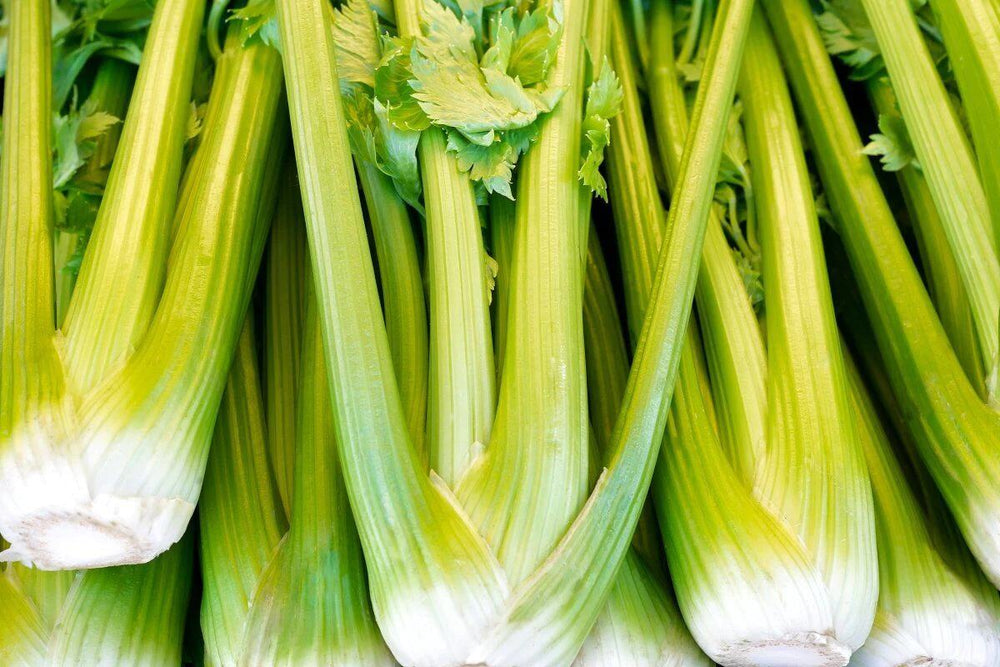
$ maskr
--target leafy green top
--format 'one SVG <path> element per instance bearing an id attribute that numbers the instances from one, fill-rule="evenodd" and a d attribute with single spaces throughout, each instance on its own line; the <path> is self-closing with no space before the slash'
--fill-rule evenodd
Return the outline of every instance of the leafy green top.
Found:
<path id="1" fill-rule="evenodd" d="M 547 85 L 547 78 L 554 62 L 561 35 L 560 5 L 556 3 L 522 11 L 505 3 L 467 2 L 451 3 L 461 14 L 437 2 L 425 3 L 422 34 L 411 39 L 389 39 L 375 76 L 375 95 L 385 105 L 390 123 L 402 130 L 422 130 L 433 125 L 445 131 L 449 149 L 457 156 L 459 168 L 490 191 L 512 198 L 511 179 L 517 160 L 538 136 L 538 118 L 553 109 L 564 91 Z M 489 31 L 476 30 L 485 11 Z"/>
<path id="2" fill-rule="evenodd" d="M 580 180 L 602 199 L 607 200 L 607 183 L 598 169 L 603 162 L 605 150 L 611 139 L 611 128 L 610 119 L 621 111 L 624 94 L 619 80 L 606 58 L 598 75 L 588 88 L 586 106 L 583 121 L 582 163 L 579 172 Z"/>

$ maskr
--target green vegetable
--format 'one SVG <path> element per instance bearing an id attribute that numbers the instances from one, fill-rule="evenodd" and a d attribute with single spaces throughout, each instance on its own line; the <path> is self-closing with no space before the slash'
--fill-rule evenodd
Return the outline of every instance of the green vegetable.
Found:
<path id="1" fill-rule="evenodd" d="M 1000 659 L 1000 595 L 975 566 L 969 553 L 962 548 L 957 555 L 960 564 L 956 565 L 948 551 L 938 548 L 925 515 L 910 487 L 857 368 L 846 354 L 851 397 L 871 479 L 876 505 L 880 583 L 879 603 L 871 635 L 851 661 L 861 665 L 908 664 L 936 661 L 975 664 L 990 664 Z"/>
<path id="2" fill-rule="evenodd" d="M 881 51 L 917 159 L 925 176 L 969 298 L 986 372 L 982 382 L 991 401 L 997 401 L 1000 352 L 1000 260 L 996 252 L 1000 245 L 1000 232 L 992 228 L 988 201 L 976 167 L 975 158 L 922 37 L 908 0 L 861 0 Z M 990 121 L 989 96 L 965 85 L 975 131 L 982 143 L 994 128 Z M 982 66 L 976 50 L 957 52 L 955 40 L 951 40 L 953 49 L 952 54 L 964 81 L 976 61 Z M 939 13 L 947 20 L 945 34 L 952 38 L 954 8 Z M 984 173 L 992 189 L 994 173 L 988 169 Z M 988 79 L 974 85 L 990 86 Z M 980 16 L 986 17 L 988 12 L 980 11 Z"/>
<path id="3" fill-rule="evenodd" d="M 994 119 L 1000 116 L 1000 18 L 990 0 L 935 0 L 931 5 L 941 30 L 967 114 L 974 143 L 981 182 L 986 195 L 993 224 L 994 247 L 1000 253 L 1000 159 L 994 146 L 996 125 Z"/>
<path id="4" fill-rule="evenodd" d="M 969 547 L 993 584 L 1000 584 L 1000 534 L 996 530 L 1000 501 L 993 481 L 1000 472 L 995 453 L 1000 426 L 1000 414 L 983 403 L 969 383 L 942 328 L 900 235 L 887 203 L 861 147 L 860 139 L 806 0 L 783 2 L 764 1 L 811 141 L 821 177 L 863 297 L 896 396 L 920 454 L 955 517 Z"/>
<path id="5" fill-rule="evenodd" d="M 698 293 L 722 429 L 715 431 L 711 404 L 704 393 L 698 338 L 690 331 L 667 442 L 654 484 L 654 495 L 680 606 L 696 640 L 712 659 L 727 664 L 767 664 L 773 661 L 846 663 L 851 651 L 862 644 L 871 625 L 877 591 L 871 498 L 842 383 L 837 376 L 839 349 L 831 353 L 829 341 L 836 338 L 829 295 L 802 152 L 780 66 L 761 16 L 752 21 L 740 87 L 762 246 L 769 347 L 766 355 L 747 295 L 718 226 L 705 245 Z M 668 174 L 676 172 L 678 138 L 685 130 L 684 102 L 670 51 L 653 53 L 650 80 L 662 154 Z M 652 41 L 672 35 L 668 5 L 657 5 L 651 16 Z M 822 540 L 830 522 L 840 522 L 835 531 L 852 534 L 851 548 Z M 655 210 L 616 216 L 616 220 L 656 220 Z M 622 184 L 653 183 L 649 166 L 638 179 L 632 171 Z M 824 355 L 829 376 L 812 371 L 816 355 Z M 619 245 L 636 247 L 635 232 L 620 238 Z M 780 327 L 795 312 L 795 332 Z M 689 506 L 713 508 L 693 516 Z M 810 467 L 797 462 L 811 456 Z"/>
<path id="6" fill-rule="evenodd" d="M 605 610 L 601 613 L 574 664 L 586 665 L 631 664 L 657 664 L 668 657 L 682 665 L 710 664 L 691 639 L 674 601 L 654 567 L 660 565 L 662 545 L 651 510 L 641 516 L 633 548 L 627 553 L 611 590 Z M 614 424 L 628 375 L 628 360 L 609 275 L 592 228 L 588 256 L 584 308 L 584 331 L 587 345 L 588 391 L 594 424 L 592 440 L 597 451 L 592 453 L 591 465 L 595 478 L 600 465 L 607 463 Z M 626 69 L 618 67 L 624 76 Z M 614 19 L 620 24 L 620 15 Z"/>
<path id="7" fill-rule="evenodd" d="M 977 384 L 985 374 L 976 329 L 968 299 L 957 264 L 950 250 L 942 224 L 926 181 L 916 166 L 912 165 L 898 171 L 899 182 L 915 232 L 928 290 L 949 339 L 971 382 Z M 887 79 L 881 78 L 869 82 L 869 94 L 882 119 L 894 118 L 900 121 L 894 95 Z M 985 385 L 981 393 L 985 394 Z"/>
<path id="8" fill-rule="evenodd" d="M 25 175 L 8 181 L 3 195 L 5 224 L 3 295 L 3 359 L 0 363 L 0 477 L 0 528 L 11 544 L 5 557 L 55 569 L 146 562 L 182 536 L 198 496 L 215 416 L 262 247 L 273 203 L 275 158 L 283 150 L 276 126 L 280 88 L 244 85 L 242 99 L 217 95 L 215 116 L 209 119 L 194 165 L 199 177 L 188 179 L 175 219 L 174 200 L 180 175 L 197 42 L 204 10 L 203 2 L 158 4 L 118 151 L 63 331 L 55 333 L 53 319 L 51 222 L 50 191 L 48 131 L 37 123 L 12 124 L 22 130 L 5 134 L 4 168 Z M 7 95 L 7 120 L 51 106 L 32 78 L 31 93 Z M 17 58 L 12 58 L 7 86 L 16 86 Z M 47 68 L 40 59 L 24 71 L 34 74 Z"/>
<path id="9" fill-rule="evenodd" d="M 82 107 L 57 120 L 57 141 L 54 183 L 56 190 L 56 226 L 58 230 L 55 243 L 57 326 L 63 325 L 85 249 L 97 215 L 110 168 L 121 134 L 121 119 L 125 116 L 135 78 L 135 67 L 114 58 L 103 60 L 97 71 L 90 94 Z"/>
<path id="10" fill-rule="evenodd" d="M 651 473 L 649 451 L 658 443 L 667 405 L 662 389 L 671 384 L 675 346 L 664 333 L 685 317 L 693 291 L 695 270 L 689 245 L 699 243 L 713 183 L 712 156 L 721 144 L 721 127 L 712 120 L 691 143 L 703 157 L 685 196 L 690 216 L 677 213 L 687 232 L 676 234 L 664 261 L 686 267 L 686 272 L 662 271 L 665 282 L 689 289 L 667 289 L 647 337 L 654 342 L 629 392 L 618 443 L 635 443 L 620 450 L 576 526 L 545 564 L 510 600 L 499 623 L 500 606 L 508 596 L 505 573 L 514 582 L 530 573 L 536 558 L 548 556 L 544 541 L 537 540 L 522 554 L 498 548 L 503 561 L 517 556 L 518 567 L 500 567 L 489 547 L 442 485 L 431 485 L 410 442 L 389 361 L 388 342 L 380 327 L 372 264 L 368 255 L 356 189 L 352 186 L 347 138 L 343 130 L 343 107 L 335 84 L 334 47 L 323 24 L 328 19 L 320 1 L 278 3 L 282 46 L 317 289 L 323 309 L 321 324 L 330 365 L 331 394 L 348 491 L 366 555 L 375 613 L 384 636 L 397 659 L 408 664 L 449 664 L 465 660 L 543 664 L 570 660 L 583 641 L 604 600 L 641 508 L 641 493 Z M 566 282 L 574 270 L 582 278 L 582 243 L 551 247 L 527 242 L 531 234 L 545 234 L 547 218 L 562 223 L 551 231 L 582 239 L 584 228 L 574 231 L 578 166 L 563 144 L 578 136 L 582 99 L 578 46 L 585 22 L 585 8 L 575 1 L 565 7 L 562 44 L 550 86 L 568 86 L 560 104 L 546 123 L 538 144 L 526 155 L 519 184 L 518 220 L 532 220 L 532 226 L 517 225 L 510 326 L 506 346 L 506 362 L 530 352 L 519 339 L 534 323 L 514 314 L 552 293 L 561 304 L 582 287 L 582 280 L 561 290 L 530 283 L 533 295 L 518 295 L 527 288 L 520 272 L 533 265 L 531 253 L 556 252 L 563 270 L 553 275 Z M 532 494 L 560 502 L 571 512 L 554 511 L 534 523 L 543 533 L 550 524 L 559 537 L 581 501 L 586 479 L 586 449 L 566 462 L 580 461 L 580 495 L 545 494 L 540 486 Z M 739 52 L 728 48 L 719 57 L 721 78 L 710 86 L 713 109 L 732 91 Z M 499 419 L 529 423 L 538 401 L 529 401 L 506 417 L 502 386 Z M 551 404 L 554 413 L 578 434 L 566 442 L 586 446 L 584 425 Z M 736 2 L 733 10 L 723 9 L 738 33 L 750 16 L 745 3 Z M 582 335 L 567 350 L 582 372 Z M 587 597 L 580 599 L 577 572 L 588 573 Z M 525 381 L 510 380 L 513 366 L 505 362 L 504 385 L 523 386 Z M 547 346 L 564 344 L 549 326 Z M 543 652 L 513 656 L 500 652 L 519 649 Z M 504 641 L 511 636 L 536 637 L 537 641 Z M 568 371 L 559 375 L 571 382 L 580 382 Z M 540 185 L 556 195 L 533 193 Z M 498 426 L 488 452 L 496 449 Z M 542 215 L 527 215 L 534 206 Z"/>

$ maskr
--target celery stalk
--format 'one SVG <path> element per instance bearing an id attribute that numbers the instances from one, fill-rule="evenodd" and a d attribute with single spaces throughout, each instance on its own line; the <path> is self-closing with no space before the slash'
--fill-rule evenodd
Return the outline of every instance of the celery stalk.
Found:
<path id="1" fill-rule="evenodd" d="M 587 495 L 587 414 L 582 322 L 583 274 L 587 226 L 583 222 L 578 175 L 584 79 L 584 42 L 590 5 L 577 0 L 564 5 L 563 34 L 550 84 L 567 89 L 555 110 L 542 121 L 541 136 L 524 157 L 519 169 L 508 322 L 503 375 L 493 436 L 488 448 L 457 487 L 456 496 L 494 550 L 511 586 L 521 583 L 544 560 L 578 513 Z"/>
<path id="2" fill-rule="evenodd" d="M 797 662 L 815 658 L 843 664 L 852 649 L 863 643 L 866 624 L 870 626 L 877 587 L 871 582 L 875 566 L 870 497 L 864 494 L 865 479 L 851 424 L 841 401 L 831 438 L 789 435 L 775 419 L 796 402 L 777 390 L 787 383 L 798 383 L 805 394 L 828 389 L 826 396 L 835 395 L 836 380 L 812 374 L 807 359 L 788 353 L 788 336 L 777 327 L 769 333 L 773 345 L 783 346 L 784 354 L 765 355 L 762 338 L 719 226 L 706 242 L 698 293 L 721 421 L 723 442 L 710 430 L 711 412 L 692 394 L 676 412 L 669 459 L 659 469 L 656 486 L 668 548 L 681 606 L 696 638 L 709 655 L 725 663 L 784 661 Z M 804 165 L 788 98 L 766 28 L 758 15 L 752 25 L 740 88 L 746 110 L 758 214 L 768 223 L 770 271 L 768 312 L 779 319 L 779 313 L 797 310 L 802 317 L 802 328 L 816 338 L 830 337 L 832 309 L 817 259 L 818 227 L 804 183 Z M 652 59 L 650 82 L 661 151 L 668 175 L 676 162 L 678 137 L 685 133 L 684 101 L 669 51 Z M 852 490 L 842 501 L 828 495 L 829 486 L 789 479 L 777 485 L 797 488 L 784 504 L 770 500 L 764 483 L 768 468 L 796 470 L 786 462 L 808 449 L 816 455 L 815 442 L 826 443 L 827 479 L 838 479 L 837 488 Z M 801 501 L 811 494 L 856 508 L 843 528 L 859 537 L 852 547 L 867 543 L 860 562 L 851 562 L 852 555 L 794 533 L 790 526 L 822 526 L 841 512 L 827 513 Z M 671 508 L 671 503 L 692 503 L 687 495 L 698 485 L 723 488 L 723 496 L 693 502 L 711 504 L 724 514 L 709 515 L 702 524 Z M 671 35 L 668 7 L 656 6 L 651 21 L 653 40 Z M 811 266 L 795 279 L 780 276 L 794 257 L 812 257 Z M 821 578 L 841 576 L 856 578 L 856 586 L 828 587 Z M 697 364 L 693 360 L 687 386 L 693 394 L 698 385 Z M 782 601 L 768 612 L 753 609 L 771 596 Z M 792 413 L 806 417 L 815 399 L 805 399 Z M 712 517 L 730 525 L 709 538 Z M 725 444 L 731 466 L 715 450 Z M 734 473 L 742 479 L 738 491 L 732 488 Z M 795 520 L 813 507 L 811 520 Z M 813 422 L 803 418 L 799 425 L 806 431 Z M 789 245 L 774 244 L 776 233 Z M 823 563 L 831 558 L 838 561 L 833 568 Z M 845 459 L 852 465 L 837 470 Z M 775 176 L 780 165 L 784 180 Z"/>
<path id="3" fill-rule="evenodd" d="M 181 3 L 159 6 L 143 52 L 143 64 L 136 79 L 133 104 L 122 131 L 122 153 L 114 163 L 65 323 L 67 380 L 82 391 L 92 388 L 136 347 L 152 321 L 163 285 L 170 244 L 170 231 L 182 168 L 182 154 L 199 36 L 206 3 L 187 0 Z"/>
<path id="4" fill-rule="evenodd" d="M 969 383 L 949 343 L 910 258 L 868 160 L 860 150 L 860 138 L 806 0 L 764 1 L 813 147 L 819 170 L 865 303 L 896 396 L 916 440 L 919 452 L 942 492 L 976 558 L 994 584 L 1000 584 L 1000 520 L 997 515 L 1000 499 L 993 481 L 1000 475 L 1000 462 L 994 454 L 1000 429 L 1000 414 L 983 404 Z"/>
<path id="5" fill-rule="evenodd" d="M 975 157 L 923 40 L 908 0 L 863 0 L 862 3 L 880 47 L 909 134 L 943 224 L 944 230 L 961 274 L 972 309 L 986 372 L 984 381 L 991 400 L 999 400 L 997 369 L 1000 364 L 1000 258 L 997 254 L 1000 241 L 994 238 L 987 198 L 975 164 Z M 979 106 L 978 102 L 987 98 L 972 96 L 970 112 L 985 112 L 987 116 L 973 124 L 987 123 L 989 132 L 993 129 L 993 115 Z M 967 63 L 958 66 L 965 80 Z M 958 53 L 957 58 L 967 57 L 967 53 Z M 949 20 L 947 34 L 952 33 Z"/>
<path id="6" fill-rule="evenodd" d="M 959 87 L 975 146 L 980 178 L 986 195 L 993 224 L 994 248 L 1000 250 L 1000 159 L 994 145 L 996 120 L 1000 115 L 1000 17 L 988 0 L 936 0 L 930 4 L 937 18 Z"/>
<path id="7" fill-rule="evenodd" d="M 393 364 L 412 440 L 417 450 L 426 455 L 424 440 L 428 397 L 428 325 L 423 283 L 415 238 L 406 205 L 396 193 L 390 180 L 372 164 L 356 160 L 359 179 L 369 214 L 378 262 L 384 314 Z"/>
<path id="8" fill-rule="evenodd" d="M 236 665 L 241 657 L 244 629 L 258 581 L 287 526 L 276 481 L 269 468 L 269 450 L 283 443 L 272 442 L 266 427 L 258 377 L 252 318 L 248 318 L 243 328 L 220 408 L 199 505 L 201 568 L 204 583 L 200 619 L 205 646 L 206 663 L 213 665 Z"/>
<path id="9" fill-rule="evenodd" d="M 431 467 L 451 486 L 455 486 L 478 454 L 489 443 L 496 405 L 495 373 L 489 316 L 489 296 L 481 225 L 472 184 L 467 175 L 460 171 L 455 157 L 447 152 L 444 132 L 431 128 L 423 133 L 418 150 L 426 205 L 426 243 L 430 325 L 429 346 L 430 350 L 427 425 L 427 448 Z M 395 15 L 401 36 L 420 35 L 423 3 L 438 0 L 394 0 Z"/>
<path id="10" fill-rule="evenodd" d="M 739 475 L 746 483 L 751 484 L 765 449 L 766 391 L 764 377 L 756 370 L 766 364 L 761 333 L 717 214 L 712 210 L 709 219 L 696 293 L 699 313 L 705 330 L 705 350 L 712 376 L 717 379 L 712 385 L 721 430 L 722 442 Z M 668 49 L 655 51 L 647 75 L 650 88 L 650 101 L 654 114 L 657 145 L 668 183 L 675 188 L 688 126 L 687 107 L 673 55 Z M 652 42 L 665 43 L 673 37 L 671 2 L 655 2 L 652 8 L 650 20 Z"/>
<path id="11" fill-rule="evenodd" d="M 494 329 L 493 333 L 498 382 L 501 380 L 507 334 L 511 276 L 512 272 L 515 220 L 515 207 L 513 202 L 500 195 L 492 195 L 489 208 L 490 216 L 489 229 L 491 237 L 491 250 L 498 267 L 493 298 L 493 318 Z"/>
<path id="12" fill-rule="evenodd" d="M 610 593 L 606 608 L 598 618 L 574 665 L 685 664 L 708 664 L 708 660 L 695 645 L 662 578 L 662 545 L 651 506 L 648 502 L 638 525 L 632 548 L 626 556 Z M 584 329 L 587 347 L 588 390 L 595 424 L 594 437 L 598 458 L 591 465 L 596 468 L 607 462 L 616 414 L 624 392 L 628 371 L 628 359 L 609 277 L 599 245 L 591 229 L 588 253 L 584 308 Z"/>
<path id="13" fill-rule="evenodd" d="M 125 117 L 135 78 L 135 67 L 116 58 L 108 58 L 101 63 L 95 75 L 93 86 L 84 107 L 90 110 L 104 112 L 120 119 Z M 63 326 L 72 293 L 76 283 L 76 274 L 65 265 L 78 252 L 78 246 L 88 240 L 78 232 L 58 231 L 56 238 L 55 257 L 56 279 L 57 327 Z M 114 125 L 97 138 L 93 154 L 74 179 L 93 187 L 103 188 L 106 184 L 107 170 L 111 164 L 116 151 L 121 133 L 121 123 Z"/>
<path id="14" fill-rule="evenodd" d="M 242 638 L 241 664 L 322 664 L 395 665 L 375 625 L 369 599 L 361 550 L 340 471 L 335 430 L 330 416 L 326 366 L 323 360 L 322 343 L 314 307 L 308 307 L 304 332 L 295 463 L 295 488 L 289 528 L 258 580 Z"/>
<path id="15" fill-rule="evenodd" d="M 908 165 L 897 173 L 901 189 L 914 228 L 929 293 L 945 330 L 970 381 L 977 385 L 985 374 L 976 329 L 965 288 L 956 262 L 950 250 L 944 228 L 925 179 L 916 167 Z M 879 115 L 898 115 L 895 95 L 887 79 L 881 78 L 869 82 L 867 90 Z"/>
<path id="16" fill-rule="evenodd" d="M 476 533 L 442 482 L 429 479 L 409 436 L 393 370 L 351 160 L 335 60 L 336 47 L 330 32 L 330 17 L 323 0 L 283 0 L 277 4 L 293 131 L 317 296 L 322 306 L 320 316 L 337 441 L 340 447 L 347 490 L 364 549 L 375 615 L 386 642 L 400 663 L 420 665 L 456 664 L 464 659 L 498 612 L 506 593 L 506 582 L 485 541 Z"/>
<path id="17" fill-rule="evenodd" d="M 830 592 L 834 637 L 854 650 L 862 644 L 871 627 L 878 592 L 872 496 L 850 402 L 815 208 L 788 87 L 762 14 L 757 14 L 740 88 L 762 234 L 763 270 L 767 319 L 768 385 L 767 455 L 755 481 L 755 491 L 762 503 L 796 529 Z"/>
<path id="18" fill-rule="evenodd" d="M 296 430 L 300 359 L 302 352 L 302 330 L 305 318 L 307 286 L 309 279 L 309 258 L 300 196 L 293 165 L 289 164 L 278 198 L 267 251 L 264 336 L 265 358 L 263 387 L 269 457 L 285 515 L 291 513 L 294 470 L 294 447 Z"/>
<path id="19" fill-rule="evenodd" d="M 910 488 L 857 369 L 846 354 L 851 390 L 851 401 L 859 420 L 859 429 L 876 501 L 880 580 L 881 589 L 874 627 L 871 635 L 852 661 L 859 665 L 912 664 L 940 662 L 959 664 L 992 664 L 1000 659 L 1000 595 L 974 566 L 954 569 L 936 548 L 927 525 L 928 520 Z M 967 551 L 961 558 L 972 561 Z"/>

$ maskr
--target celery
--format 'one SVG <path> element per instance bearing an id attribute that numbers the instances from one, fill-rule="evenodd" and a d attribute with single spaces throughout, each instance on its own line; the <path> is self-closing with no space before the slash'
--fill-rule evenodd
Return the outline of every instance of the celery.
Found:
<path id="1" fill-rule="evenodd" d="M 991 664 L 1000 658 L 1000 595 L 975 567 L 952 568 L 947 557 L 938 552 L 927 524 L 928 520 L 909 487 L 857 369 L 848 357 L 848 372 L 851 388 L 851 397 L 870 474 L 876 505 L 880 579 L 880 596 L 872 634 L 851 661 L 861 665 L 910 664 L 935 661 L 965 664 Z M 961 558 L 972 561 L 966 552 Z"/>
<path id="2" fill-rule="evenodd" d="M 294 175 L 294 166 L 290 163 L 279 194 L 267 251 L 264 335 L 265 360 L 263 389 L 265 405 L 268 453 L 285 516 L 291 512 L 294 469 L 294 452 L 300 360 L 302 352 L 302 330 L 305 318 L 309 260 L 300 197 Z"/>
<path id="3" fill-rule="evenodd" d="M 817 659 L 840 665 L 863 642 L 874 611 L 874 539 L 869 495 L 842 388 L 840 406 L 822 413 L 835 418 L 824 437 L 806 435 L 818 425 L 812 395 L 837 396 L 836 355 L 830 355 L 831 378 L 813 374 L 790 336 L 775 326 L 770 333 L 772 348 L 767 356 L 742 284 L 716 218 L 705 246 L 698 290 L 699 309 L 705 314 L 715 392 L 722 415 L 722 439 L 716 431 L 698 360 L 700 346 L 693 331 L 689 333 L 668 440 L 654 483 L 654 493 L 681 608 L 696 639 L 709 656 L 725 664 L 796 663 Z M 766 29 L 759 15 L 752 22 L 739 90 L 746 112 L 754 191 L 762 226 L 769 326 L 784 312 L 795 311 L 801 316 L 801 332 L 818 341 L 830 338 L 833 311 L 821 281 L 817 221 L 803 192 L 804 160 L 790 121 L 791 106 Z M 652 57 L 650 82 L 662 155 L 668 176 L 677 172 L 678 138 L 686 132 L 685 104 L 669 49 Z M 773 486 L 792 490 L 782 503 L 767 487 L 767 470 L 802 470 L 793 461 L 808 449 L 828 466 L 823 483 L 789 477 Z M 816 538 L 816 531 L 836 516 L 850 517 L 840 529 L 853 533 L 850 552 Z M 671 36 L 669 3 L 655 5 L 650 24 L 654 41 Z M 627 192 L 643 182 L 654 192 L 650 167 L 620 179 Z M 655 209 L 616 216 L 620 230 L 627 231 L 631 220 L 656 220 Z M 800 416 L 799 431 L 785 428 L 779 417 L 789 411 Z M 713 509 L 693 518 L 685 508 L 692 504 Z M 645 160 L 631 159 L 630 164 L 650 163 L 646 146 L 638 143 L 633 150 L 647 154 Z M 787 266 L 794 257 L 805 267 L 798 275 Z M 797 383 L 801 401 L 781 388 Z M 845 514 L 827 509 L 827 503 L 851 507 Z M 779 164 L 788 178 L 783 182 L 775 177 Z M 848 496 L 839 499 L 830 489 L 846 489 Z M 825 443 L 822 457 L 815 449 L 814 442 Z M 812 493 L 823 500 L 807 502 Z"/>
<path id="4" fill-rule="evenodd" d="M 976 330 L 964 285 L 956 262 L 949 248 L 943 226 L 925 179 L 915 165 L 909 164 L 897 172 L 901 189 L 914 227 L 929 293 L 945 330 L 970 381 L 978 385 L 980 378 L 984 377 L 984 369 Z M 897 117 L 895 96 L 887 80 L 882 78 L 870 82 L 868 86 L 870 96 L 881 118 Z"/>
<path id="5" fill-rule="evenodd" d="M 448 153 L 445 133 L 436 129 L 429 129 L 421 135 L 419 148 L 426 212 L 426 245 L 429 289 L 430 349 L 427 425 L 427 448 L 431 467 L 450 485 L 456 484 L 481 449 L 489 442 L 496 406 L 495 372 L 490 327 L 486 259 L 473 185 L 461 170 L 455 156 Z M 402 37 L 414 37 L 421 34 L 426 4 L 436 5 L 436 0 L 395 0 L 395 15 Z"/>
<path id="6" fill-rule="evenodd" d="M 10 383 L 4 388 L 3 491 L 0 524 L 11 545 L 5 556 L 56 569 L 148 561 L 182 536 L 199 494 L 213 423 L 266 232 L 275 190 L 274 175 L 284 146 L 275 121 L 280 107 L 280 86 L 274 70 L 250 67 L 232 86 L 217 86 L 213 114 L 192 167 L 200 170 L 196 179 L 188 179 L 174 223 L 174 201 L 185 137 L 188 104 L 196 43 L 205 6 L 192 2 L 158 4 L 129 117 L 67 320 L 66 338 L 53 334 L 51 299 L 51 246 L 47 240 L 36 246 L 47 268 L 6 262 L 5 293 L 47 285 L 34 304 L 43 310 L 9 311 L 4 320 L 4 337 L 12 336 L 11 322 L 25 322 L 14 346 L 26 354 L 3 365 L 3 379 L 16 377 L 25 359 L 48 359 L 31 365 L 33 390 L 27 395 Z M 50 213 L 42 211 L 29 221 L 10 214 L 7 229 L 21 243 L 48 223 Z M 65 368 L 55 357 L 54 342 L 64 350 Z M 39 132 L 33 123 L 24 132 Z"/>
<path id="7" fill-rule="evenodd" d="M 121 132 L 120 119 L 125 116 L 135 77 L 135 68 L 119 60 L 111 58 L 103 61 L 97 71 L 90 94 L 80 113 L 87 113 L 87 121 L 98 121 L 98 127 L 86 133 L 101 132 L 97 137 L 89 140 L 91 144 L 86 162 L 67 184 L 60 189 L 57 198 L 63 211 L 61 225 L 58 221 L 55 250 L 57 326 L 63 325 L 85 247 L 100 203 L 101 195 L 93 193 L 102 191 L 106 183 L 109 168 L 116 151 Z M 79 126 L 75 135 L 80 135 Z"/>
<path id="8" fill-rule="evenodd" d="M 998 231 L 991 229 L 990 212 L 973 153 L 922 38 L 908 0 L 861 0 L 880 48 L 916 155 L 920 162 L 963 281 L 972 309 L 986 372 L 983 382 L 991 400 L 997 400 L 1000 359 L 1000 265 Z M 972 95 L 970 112 L 986 114 L 973 122 L 979 135 L 979 123 L 989 123 L 988 131 L 992 130 L 992 114 L 978 104 L 988 99 L 986 95 Z M 957 69 L 965 76 L 967 64 L 963 62 Z M 968 59 L 968 53 L 955 53 L 954 58 Z M 983 175 L 993 179 L 994 174 L 987 170 Z M 973 91 L 963 86 L 967 95 Z"/>
<path id="9" fill-rule="evenodd" d="M 625 557 L 609 596 L 606 608 L 598 618 L 575 663 L 580 665 L 633 664 L 658 664 L 668 659 L 680 664 L 709 664 L 687 632 L 674 601 L 662 580 L 662 546 L 651 507 L 648 503 L 637 528 L 633 547 Z M 628 371 L 628 359 L 608 272 L 592 229 L 588 250 L 584 310 L 584 329 L 586 341 L 588 386 L 597 455 L 591 465 L 596 469 L 609 459 L 615 418 L 624 392 Z"/>
<path id="10" fill-rule="evenodd" d="M 868 160 L 860 150 L 860 139 L 806 0 L 782 1 L 764 0 L 813 147 L 819 169 L 833 211 L 889 373 L 891 383 L 921 455 L 951 509 L 972 552 L 994 584 L 1000 583 L 1000 534 L 997 530 L 1000 500 L 993 482 L 1000 474 L 1000 461 L 993 455 L 1000 430 L 1000 415 L 983 403 L 965 377 L 916 272 Z"/>
<path id="11" fill-rule="evenodd" d="M 995 149 L 996 118 L 1000 117 L 1000 18 L 989 0 L 935 0 L 931 6 L 938 21 L 967 113 L 976 152 L 980 178 L 986 195 L 993 224 L 994 248 L 1000 252 L 1000 157 Z"/>
<path id="12" fill-rule="evenodd" d="M 356 161 L 359 181 L 367 206 L 376 249 L 387 334 L 401 398 L 413 443 L 418 451 L 426 453 L 424 442 L 428 397 L 428 335 L 427 314 L 416 241 L 405 203 L 396 193 L 389 178 L 370 163 Z"/>

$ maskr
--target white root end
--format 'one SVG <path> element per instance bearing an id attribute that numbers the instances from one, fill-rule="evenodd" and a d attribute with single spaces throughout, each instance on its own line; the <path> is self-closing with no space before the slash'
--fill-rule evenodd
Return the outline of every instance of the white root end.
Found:
<path id="1" fill-rule="evenodd" d="M 729 667 L 754 667 L 760 665 L 767 665 L 771 667 L 842 667 L 848 663 L 851 655 L 851 649 L 827 634 L 811 632 L 793 635 L 777 639 L 754 641 L 744 641 L 724 647 L 716 657 L 718 662 Z"/>
<path id="2" fill-rule="evenodd" d="M 194 510 L 193 503 L 175 498 L 120 497 L 102 494 L 93 499 L 70 506 L 64 505 L 41 507 L 10 522 L 4 517 L 4 535 L 11 545 L 0 557 L 1 561 L 16 561 L 45 570 L 86 569 L 148 562 L 168 549 L 182 536 Z"/>

